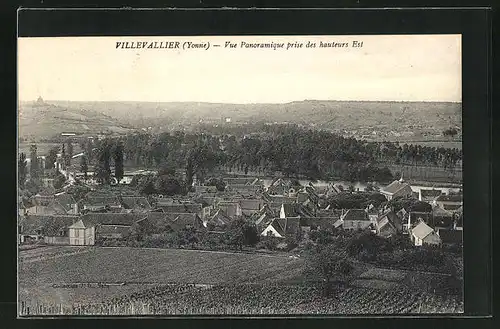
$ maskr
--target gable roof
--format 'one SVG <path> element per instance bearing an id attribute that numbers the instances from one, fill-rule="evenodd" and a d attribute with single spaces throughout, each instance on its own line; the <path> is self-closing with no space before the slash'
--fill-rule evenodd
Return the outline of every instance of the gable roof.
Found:
<path id="1" fill-rule="evenodd" d="M 210 224 L 218 226 L 223 226 L 227 225 L 232 221 L 230 217 L 226 216 L 219 208 L 214 215 L 210 216 L 206 222 L 207 225 Z"/>
<path id="2" fill-rule="evenodd" d="M 433 206 L 432 212 L 433 216 L 442 217 L 451 217 L 452 215 L 452 213 L 450 211 L 446 210 L 439 206 L 435 206 L 434 208 Z"/>
<path id="3" fill-rule="evenodd" d="M 422 240 L 434 231 L 434 230 L 422 221 L 416 226 L 412 229 L 412 234 L 416 237 Z"/>
<path id="4" fill-rule="evenodd" d="M 55 194 L 55 199 L 66 211 L 70 211 L 76 202 L 72 195 L 71 195 L 67 193 L 61 193 L 56 195 Z"/>
<path id="5" fill-rule="evenodd" d="M 390 193 L 388 194 L 393 194 L 405 188 L 410 187 L 411 189 L 411 187 L 408 183 L 399 181 L 400 180 L 395 180 L 390 184 L 382 189 L 381 192 Z"/>
<path id="6" fill-rule="evenodd" d="M 342 218 L 344 222 L 347 221 L 355 221 L 353 220 L 360 221 L 369 221 L 369 217 L 367 213 L 364 209 L 349 209 L 344 215 Z"/>
<path id="7" fill-rule="evenodd" d="M 277 218 L 273 219 L 271 223 L 268 225 L 270 225 L 282 236 L 294 234 L 300 230 L 300 218 L 298 217 L 291 217 L 289 218 Z"/>

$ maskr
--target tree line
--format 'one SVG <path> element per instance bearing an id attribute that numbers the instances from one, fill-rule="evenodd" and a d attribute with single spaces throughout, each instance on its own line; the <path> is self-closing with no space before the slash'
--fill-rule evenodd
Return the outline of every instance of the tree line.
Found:
<path id="1" fill-rule="evenodd" d="M 167 165 L 175 169 L 184 169 L 186 173 L 186 181 L 189 186 L 194 176 L 202 179 L 213 170 L 269 173 L 280 172 L 289 177 L 306 177 L 310 179 L 343 179 L 351 181 L 378 181 L 385 182 L 393 179 L 392 172 L 383 164 L 419 165 L 438 166 L 451 170 L 459 165 L 462 158 L 461 150 L 412 145 L 384 142 L 368 142 L 344 137 L 330 132 L 304 129 L 291 125 L 263 125 L 263 130 L 258 133 L 235 135 L 224 134 L 220 135 L 181 132 L 153 134 L 144 133 L 132 134 L 115 139 L 123 145 L 123 158 L 127 165 L 139 167 L 156 168 Z M 89 149 L 89 142 L 81 148 Z M 102 154 L 102 149 L 98 148 L 98 154 Z"/>

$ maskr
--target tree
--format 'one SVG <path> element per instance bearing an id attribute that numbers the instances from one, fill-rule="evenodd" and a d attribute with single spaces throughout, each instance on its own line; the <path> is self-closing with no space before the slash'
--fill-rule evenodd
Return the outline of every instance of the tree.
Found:
<path id="1" fill-rule="evenodd" d="M 80 169 L 84 174 L 85 179 L 87 179 L 88 166 L 87 159 L 86 155 L 85 155 L 81 157 L 80 165 Z"/>
<path id="2" fill-rule="evenodd" d="M 26 156 L 24 153 L 20 153 L 18 163 L 18 182 L 20 187 L 24 187 L 26 180 L 27 173 Z"/>
<path id="3" fill-rule="evenodd" d="M 123 152 L 123 145 L 121 141 L 118 141 L 115 146 L 113 154 L 113 156 L 115 167 L 115 178 L 119 181 L 123 178 L 124 172 L 124 166 L 123 161 L 124 163 Z"/>
<path id="4" fill-rule="evenodd" d="M 324 284 L 323 292 L 325 296 L 331 296 L 331 283 L 343 283 L 349 279 L 349 275 L 353 272 L 354 267 L 346 252 L 334 244 L 327 244 L 323 245 L 314 245 L 309 248 L 306 253 L 306 274 L 322 280 Z"/>
<path id="5" fill-rule="evenodd" d="M 48 154 L 46 158 L 45 167 L 46 169 L 50 169 L 54 168 L 54 165 L 57 159 L 57 155 L 59 151 L 59 149 L 58 147 L 54 147 L 50 149 Z"/>
<path id="6" fill-rule="evenodd" d="M 67 145 L 66 155 L 65 162 L 66 166 L 70 166 L 71 165 L 71 161 L 73 154 L 73 145 L 71 139 L 68 139 L 66 143 Z"/>
<path id="7" fill-rule="evenodd" d="M 239 219 L 232 222 L 230 224 L 227 231 L 225 233 L 226 243 L 229 245 L 242 250 L 243 246 L 255 246 L 258 241 L 258 236 L 257 231 L 255 226 L 243 220 Z"/>
<path id="8" fill-rule="evenodd" d="M 53 184 L 54 188 L 59 189 L 63 187 L 66 181 L 66 180 L 65 176 L 58 172 L 58 173 L 53 182 Z"/>
<path id="9" fill-rule="evenodd" d="M 110 183 L 111 175 L 110 162 L 111 152 L 111 148 L 110 144 L 108 140 L 103 140 L 99 146 L 97 150 L 97 164 L 95 170 L 95 175 L 101 183 L 106 185 Z"/>
<path id="10" fill-rule="evenodd" d="M 39 176 L 38 167 L 38 163 L 37 148 L 36 144 L 32 144 L 30 147 L 30 173 L 31 179 L 37 179 Z"/>

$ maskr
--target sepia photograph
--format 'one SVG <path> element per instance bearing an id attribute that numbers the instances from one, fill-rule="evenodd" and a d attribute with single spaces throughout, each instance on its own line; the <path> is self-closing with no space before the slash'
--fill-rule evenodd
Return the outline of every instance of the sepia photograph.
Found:
<path id="1" fill-rule="evenodd" d="M 263 35 L 188 36 L 18 37 L 17 222 L 18 317 L 22 318 L 42 316 L 308 316 L 459 314 L 464 313 L 462 143 L 462 36 L 458 34 L 394 35 Z"/>

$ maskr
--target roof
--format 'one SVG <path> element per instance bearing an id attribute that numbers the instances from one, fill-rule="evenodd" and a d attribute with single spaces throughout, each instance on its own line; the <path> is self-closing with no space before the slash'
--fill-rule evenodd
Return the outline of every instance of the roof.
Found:
<path id="1" fill-rule="evenodd" d="M 462 195 L 458 194 L 452 194 L 450 195 L 442 195 L 436 198 L 436 201 L 449 202 L 455 202 L 460 203 L 464 200 L 463 199 Z"/>
<path id="2" fill-rule="evenodd" d="M 258 178 L 252 177 L 226 177 L 222 179 L 222 180 L 229 185 L 250 185 L 254 184 L 258 182 Z"/>
<path id="3" fill-rule="evenodd" d="M 434 231 L 433 229 L 423 222 L 420 222 L 419 224 L 412 229 L 412 234 L 420 239 L 424 239 L 426 237 Z"/>
<path id="4" fill-rule="evenodd" d="M 145 197 L 124 196 L 122 198 L 121 196 L 121 201 L 125 208 L 128 209 L 142 209 L 146 210 L 151 209 L 151 206 Z"/>
<path id="5" fill-rule="evenodd" d="M 96 192 L 89 192 L 85 197 L 85 198 L 81 200 L 81 203 L 88 205 L 100 205 L 119 206 L 121 205 L 118 198 L 115 195 Z"/>
<path id="6" fill-rule="evenodd" d="M 364 209 L 349 209 L 344 215 L 342 219 L 343 219 L 344 223 L 346 221 L 352 221 L 356 220 L 357 221 L 369 221 L 369 217 L 367 213 Z"/>
<path id="7" fill-rule="evenodd" d="M 339 217 L 303 217 L 301 218 L 300 219 L 300 226 L 314 226 L 327 227 L 331 228 L 338 219 L 339 221 Z"/>
<path id="8" fill-rule="evenodd" d="M 68 228 L 75 229 L 83 229 L 87 228 L 81 219 L 78 220 L 78 221 L 68 227 Z"/>
<path id="9" fill-rule="evenodd" d="M 439 206 L 435 206 L 434 208 L 433 206 L 432 213 L 433 215 L 439 217 L 451 217 L 452 215 L 453 214 L 449 211 L 444 209 Z"/>
<path id="10" fill-rule="evenodd" d="M 390 193 L 388 194 L 393 194 L 407 187 L 411 187 L 408 183 L 399 181 L 400 180 L 395 180 L 390 184 L 382 189 L 381 192 Z"/>
<path id="11" fill-rule="evenodd" d="M 443 243 L 462 243 L 463 241 L 463 231 L 461 230 L 441 229 L 438 229 L 438 233 Z"/>
<path id="12" fill-rule="evenodd" d="M 56 201 L 67 211 L 71 210 L 74 204 L 76 204 L 76 202 L 72 195 L 71 195 L 67 193 L 60 193 L 62 194 L 57 194 L 55 197 Z"/>
<path id="13" fill-rule="evenodd" d="M 442 194 L 442 190 L 438 189 L 420 189 L 420 193 L 423 198 L 434 198 L 438 197 Z"/>
<path id="14" fill-rule="evenodd" d="M 210 224 L 218 226 L 224 226 L 229 224 L 232 220 L 227 216 L 219 209 L 214 215 L 210 216 L 206 222 L 208 224 Z"/>
<path id="15" fill-rule="evenodd" d="M 293 234 L 294 234 L 300 230 L 300 218 L 298 217 L 293 217 L 289 218 L 277 218 L 273 219 L 270 225 L 282 236 Z"/>
<path id="16" fill-rule="evenodd" d="M 196 213 L 201 212 L 202 208 L 202 204 L 198 203 L 175 203 L 173 204 L 157 204 L 157 208 L 163 209 L 162 210 L 166 213 Z"/>
<path id="17" fill-rule="evenodd" d="M 167 218 L 169 221 L 169 225 L 174 229 L 180 229 L 186 227 L 187 225 L 196 226 L 201 223 L 201 220 L 197 214 L 193 213 L 167 213 Z"/>
<path id="18" fill-rule="evenodd" d="M 443 204 L 442 206 L 444 210 L 455 212 L 461 208 L 463 209 L 461 204 Z"/>
<path id="19" fill-rule="evenodd" d="M 122 225 L 131 226 L 138 221 L 147 217 L 145 214 L 131 213 L 88 213 L 80 217 L 85 225 L 85 226 L 100 225 Z"/>
<path id="20" fill-rule="evenodd" d="M 260 199 L 236 199 L 233 201 L 239 202 L 240 206 L 241 206 L 242 210 L 253 210 L 257 211 L 261 209 L 263 204 L 263 201 Z"/>
<path id="21" fill-rule="evenodd" d="M 297 206 L 294 204 L 283 204 L 282 207 L 283 212 L 285 217 L 294 217 L 298 215 Z"/>
<path id="22" fill-rule="evenodd" d="M 391 210 L 389 210 L 377 218 L 377 227 L 379 230 L 383 228 L 388 225 L 394 228 L 399 225 L 401 224 L 401 222 L 397 215 Z"/>
<path id="23" fill-rule="evenodd" d="M 32 214 L 35 215 L 65 215 L 67 212 L 59 203 L 55 202 L 51 202 L 50 205 L 46 206 L 42 206 L 36 205 L 32 207 L 27 208 L 27 212 Z"/>
<path id="24" fill-rule="evenodd" d="M 131 231 L 129 226 L 120 226 L 108 225 L 104 225 L 99 227 L 98 226 L 97 233 L 100 235 L 106 235 L 117 234 L 122 235 L 127 233 Z"/>
<path id="25" fill-rule="evenodd" d="M 22 219 L 19 223 L 23 230 L 19 233 L 26 234 L 37 234 L 36 230 L 41 230 L 41 235 L 50 236 L 56 236 L 61 229 L 64 229 L 71 225 L 78 220 L 78 216 L 67 216 L 63 215 L 47 216 L 29 215 Z"/>

